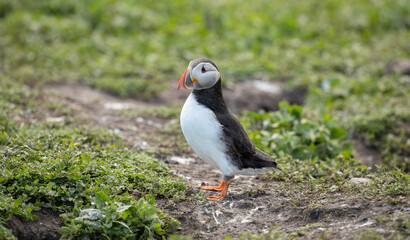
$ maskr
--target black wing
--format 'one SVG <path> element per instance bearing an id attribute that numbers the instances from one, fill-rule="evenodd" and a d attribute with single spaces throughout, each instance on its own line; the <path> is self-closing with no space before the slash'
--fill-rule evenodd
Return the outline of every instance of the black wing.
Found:
<path id="1" fill-rule="evenodd" d="M 246 168 L 252 168 L 277 167 L 275 159 L 256 148 L 252 143 L 243 127 L 237 119 L 231 114 L 231 113 L 227 112 L 223 114 L 216 114 L 217 118 L 220 122 L 223 128 L 223 139 L 227 145 L 227 153 L 231 158 L 233 162 L 239 169 Z"/>

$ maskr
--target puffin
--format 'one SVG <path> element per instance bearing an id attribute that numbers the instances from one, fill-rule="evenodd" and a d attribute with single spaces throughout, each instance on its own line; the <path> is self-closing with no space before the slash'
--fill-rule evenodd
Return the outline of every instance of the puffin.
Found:
<path id="1" fill-rule="evenodd" d="M 223 177 L 221 184 L 217 187 L 201 186 L 201 190 L 217 191 L 222 192 L 220 196 L 212 196 L 207 199 L 213 201 L 222 199 L 226 197 L 229 185 L 235 174 L 251 175 L 264 173 L 272 168 L 280 169 L 277 165 L 275 159 L 260 150 L 253 145 L 243 127 L 240 123 L 229 111 L 224 100 L 221 83 L 221 76 L 217 66 L 213 61 L 207 58 L 198 58 L 190 62 L 187 69 L 181 77 L 178 83 L 178 89 L 192 89 L 182 108 L 180 116 L 180 126 L 186 141 L 200 158 L 209 164 L 217 167 L 221 170 Z"/>

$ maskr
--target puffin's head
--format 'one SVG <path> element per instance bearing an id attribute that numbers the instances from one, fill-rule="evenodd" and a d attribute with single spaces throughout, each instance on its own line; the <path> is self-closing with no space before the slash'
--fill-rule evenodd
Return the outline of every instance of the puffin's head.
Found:
<path id="1" fill-rule="evenodd" d="M 199 59 L 192 60 L 189 64 L 187 69 L 182 76 L 179 81 L 178 85 L 178 89 L 182 88 L 185 89 L 194 89 L 198 90 L 205 89 L 209 88 L 215 85 L 220 78 L 220 74 L 214 62 L 207 58 L 197 58 Z"/>

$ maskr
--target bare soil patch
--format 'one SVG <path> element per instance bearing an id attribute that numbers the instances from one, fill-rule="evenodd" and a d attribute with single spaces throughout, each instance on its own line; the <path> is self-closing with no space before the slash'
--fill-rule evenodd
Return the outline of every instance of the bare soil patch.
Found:
<path id="1" fill-rule="evenodd" d="M 355 142 L 355 157 L 363 164 L 367 166 L 372 168 L 373 170 L 375 169 L 375 165 L 383 163 L 382 162 L 382 158 L 380 153 L 375 149 L 370 148 L 366 146 L 365 145 L 362 141 L 358 140 L 356 141 Z"/>
<path id="2" fill-rule="evenodd" d="M 307 239 L 317 239 L 320 235 L 332 239 L 355 239 L 361 231 L 373 231 L 387 237 L 391 232 L 388 227 L 373 220 L 374 216 L 397 216 L 410 214 L 410 208 L 402 205 L 394 205 L 384 202 L 371 202 L 346 196 L 343 192 L 320 197 L 302 197 L 295 205 L 295 199 L 286 198 L 276 191 L 279 187 L 278 183 L 268 181 L 262 176 L 243 176 L 237 175 L 231 184 L 226 199 L 219 201 L 201 201 L 171 202 L 164 200 L 158 201 L 158 205 L 181 223 L 176 233 L 192 236 L 196 239 L 223 239 L 228 235 L 236 239 L 240 233 L 266 233 L 274 226 L 276 231 L 290 234 L 298 232 L 298 236 Z M 202 192 L 206 198 L 220 193 L 199 190 L 201 185 L 213 186 L 219 186 L 221 178 L 220 172 L 197 158 L 194 163 L 186 164 L 173 164 L 169 166 L 176 171 L 177 176 L 183 177 L 185 183 L 191 185 L 196 193 Z"/>
<path id="3" fill-rule="evenodd" d="M 14 235 L 19 239 L 30 240 L 51 240 L 58 239 L 62 236 L 57 231 L 64 225 L 62 220 L 60 219 L 59 214 L 49 209 L 45 208 L 41 208 L 41 209 L 32 213 L 38 217 L 38 218 L 33 221 L 26 221 L 18 217 L 14 216 L 8 223 L 6 227 L 12 230 Z"/>

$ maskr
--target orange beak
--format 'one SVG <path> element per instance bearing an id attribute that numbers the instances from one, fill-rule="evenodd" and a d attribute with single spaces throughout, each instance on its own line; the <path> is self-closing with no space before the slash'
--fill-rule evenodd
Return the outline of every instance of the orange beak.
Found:
<path id="1" fill-rule="evenodd" d="M 188 74 L 190 69 L 188 68 L 181 77 L 178 83 L 178 88 L 179 90 L 182 86 L 183 89 L 188 89 L 185 84 L 186 75 Z"/>

